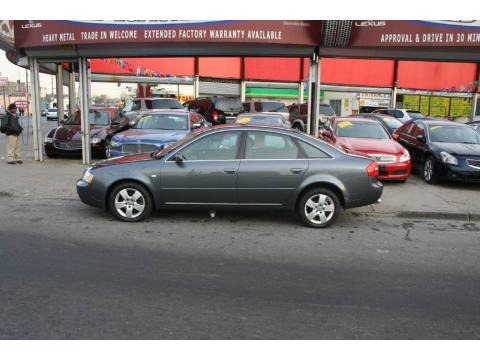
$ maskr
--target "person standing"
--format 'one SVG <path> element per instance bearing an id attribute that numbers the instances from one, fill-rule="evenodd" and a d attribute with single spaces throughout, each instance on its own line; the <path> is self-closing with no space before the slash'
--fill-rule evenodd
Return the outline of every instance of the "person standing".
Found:
<path id="1" fill-rule="evenodd" d="M 17 106 L 13 103 L 8 106 L 8 108 L 5 117 L 6 117 L 5 122 L 5 133 L 7 136 L 7 164 L 22 164 L 23 162 L 21 158 L 21 134 L 23 130 L 19 122 L 17 114 Z"/>

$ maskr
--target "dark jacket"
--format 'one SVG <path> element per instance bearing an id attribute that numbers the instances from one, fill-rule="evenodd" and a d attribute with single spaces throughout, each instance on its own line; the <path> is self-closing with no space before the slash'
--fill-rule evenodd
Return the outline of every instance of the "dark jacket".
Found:
<path id="1" fill-rule="evenodd" d="M 6 128 L 7 126 L 6 135 L 8 136 L 13 135 L 17 136 L 21 134 L 23 129 L 20 124 L 17 116 L 14 115 L 10 112 L 8 110 L 5 116 L 7 121 Z"/>

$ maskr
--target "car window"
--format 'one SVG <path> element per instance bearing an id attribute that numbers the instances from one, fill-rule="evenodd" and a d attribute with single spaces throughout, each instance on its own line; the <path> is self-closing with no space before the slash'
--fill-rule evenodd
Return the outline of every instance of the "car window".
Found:
<path id="1" fill-rule="evenodd" d="M 243 111 L 243 104 L 241 103 L 239 98 L 220 98 L 216 100 L 215 107 L 218 110 L 225 112 L 239 112 Z"/>
<path id="2" fill-rule="evenodd" d="M 280 102 L 254 102 L 254 107 L 255 111 L 260 112 L 288 112 L 288 109 L 284 103 Z"/>
<path id="3" fill-rule="evenodd" d="M 256 115 L 239 115 L 236 120 L 235 123 L 240 124 L 248 124 L 263 125 L 280 126 L 284 124 L 283 120 L 280 115 L 276 116 L 272 116 L 264 115 L 266 116 Z"/>
<path id="4" fill-rule="evenodd" d="M 390 137 L 384 127 L 378 123 L 374 122 L 357 122 L 345 120 L 343 121 L 339 121 L 336 126 L 336 135 L 339 137 L 365 138 L 384 139 L 389 139 Z"/>
<path id="5" fill-rule="evenodd" d="M 465 126 L 445 125 L 429 125 L 428 128 L 430 137 L 430 141 L 435 142 L 455 143 L 476 144 L 480 144 L 480 134 L 471 128 Z"/>
<path id="6" fill-rule="evenodd" d="M 330 158 L 330 156 L 326 154 L 326 153 L 312 145 L 298 139 L 298 143 L 307 157 L 308 158 Z"/>
<path id="7" fill-rule="evenodd" d="M 146 108 L 150 110 L 155 109 L 183 109 L 182 105 L 178 100 L 174 99 L 154 99 L 150 100 L 145 100 L 145 104 Z"/>
<path id="8" fill-rule="evenodd" d="M 130 110 L 127 111 L 136 111 L 140 110 L 141 106 L 141 100 L 134 100 L 131 104 Z"/>
<path id="9" fill-rule="evenodd" d="M 136 122 L 135 128 L 140 129 L 147 129 L 170 130 L 188 130 L 188 114 L 150 114 L 142 117 Z"/>
<path id="10" fill-rule="evenodd" d="M 401 133 L 406 135 L 410 135 L 411 136 L 413 132 L 413 129 L 415 125 L 415 123 L 411 122 L 413 123 L 406 124 L 401 127 L 399 131 Z"/>
<path id="11" fill-rule="evenodd" d="M 181 150 L 181 154 L 184 160 L 190 161 L 195 160 L 232 160 L 236 159 L 240 140 L 240 132 L 221 132 L 203 137 Z"/>
<path id="12" fill-rule="evenodd" d="M 299 158 L 299 149 L 289 135 L 273 134 L 260 131 L 256 131 L 254 132 L 248 132 L 245 154 L 245 159 L 295 159 Z"/>
<path id="13" fill-rule="evenodd" d="M 389 116 L 382 116 L 381 118 L 388 128 L 394 130 L 402 126 L 402 122 L 397 119 L 397 118 Z"/>
<path id="14" fill-rule="evenodd" d="M 105 126 L 110 124 L 110 115 L 108 111 L 90 111 L 88 117 L 89 124 L 96 125 L 103 125 Z"/>
<path id="15" fill-rule="evenodd" d="M 336 115 L 333 109 L 330 105 L 326 104 L 320 104 L 319 109 L 319 114 L 329 116 L 334 116 Z"/>
<path id="16" fill-rule="evenodd" d="M 423 124 L 419 123 L 414 127 L 414 128 L 412 132 L 412 136 L 414 137 L 421 136 L 425 136 L 425 130 Z"/>

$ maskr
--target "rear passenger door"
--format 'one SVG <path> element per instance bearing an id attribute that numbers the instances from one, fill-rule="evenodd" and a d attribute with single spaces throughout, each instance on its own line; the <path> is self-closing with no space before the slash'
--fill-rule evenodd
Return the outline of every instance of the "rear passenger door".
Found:
<path id="1" fill-rule="evenodd" d="M 241 161 L 238 173 L 238 193 L 239 205 L 253 205 L 257 206 L 274 205 L 282 206 L 286 204 L 302 180 L 308 168 L 308 160 L 302 157 L 302 153 L 291 136 L 277 133 L 251 130 L 247 133 L 245 146 L 244 157 Z"/>

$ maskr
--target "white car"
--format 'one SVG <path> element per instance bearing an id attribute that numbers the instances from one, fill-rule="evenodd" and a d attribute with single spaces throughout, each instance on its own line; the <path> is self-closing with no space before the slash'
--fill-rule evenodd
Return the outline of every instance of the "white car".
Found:
<path id="1" fill-rule="evenodd" d="M 373 111 L 372 113 L 379 114 L 389 115 L 394 117 L 401 121 L 402 122 L 413 119 L 418 118 L 424 117 L 424 116 L 420 111 L 407 109 L 400 109 L 389 108 L 385 109 L 381 109 Z"/>
<path id="2" fill-rule="evenodd" d="M 47 110 L 46 115 L 47 121 L 54 120 L 58 119 L 58 115 L 57 113 L 58 109 L 56 108 L 51 108 Z M 68 110 L 64 110 L 64 116 L 65 118 L 68 117 Z"/>

